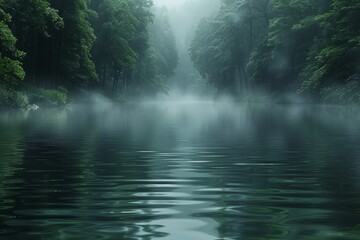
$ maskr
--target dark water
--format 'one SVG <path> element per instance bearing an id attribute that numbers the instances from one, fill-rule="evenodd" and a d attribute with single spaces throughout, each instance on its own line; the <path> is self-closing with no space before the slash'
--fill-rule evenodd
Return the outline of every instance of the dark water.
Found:
<path id="1" fill-rule="evenodd" d="M 354 240 L 360 238 L 360 111 L 349 108 L 305 106 L 301 107 L 268 105 L 234 105 L 223 103 L 148 103 L 123 106 L 104 106 L 89 108 L 75 107 L 70 110 L 4 111 L 0 112 L 0 239 L 28 240 L 157 239 L 189 240 L 232 239 L 254 240 L 263 239 L 345 239 Z"/>

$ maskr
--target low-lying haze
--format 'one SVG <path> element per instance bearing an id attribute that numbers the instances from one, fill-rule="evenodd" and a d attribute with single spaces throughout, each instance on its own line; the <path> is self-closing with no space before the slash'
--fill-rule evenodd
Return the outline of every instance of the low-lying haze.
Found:
<path id="1" fill-rule="evenodd" d="M 154 0 L 154 4 L 157 6 L 165 6 L 169 8 L 173 8 L 181 6 L 183 3 L 187 1 L 188 0 Z"/>

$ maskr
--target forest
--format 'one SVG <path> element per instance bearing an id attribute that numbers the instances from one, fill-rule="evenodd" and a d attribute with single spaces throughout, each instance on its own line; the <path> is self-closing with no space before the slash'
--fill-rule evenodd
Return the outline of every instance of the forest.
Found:
<path id="1" fill-rule="evenodd" d="M 334 104 L 355 104 L 360 102 L 360 1 L 353 0 L 222 0 L 218 11 L 200 20 L 189 47 L 178 54 L 174 33 L 170 24 L 168 10 L 153 6 L 153 0 L 34 0 L 30 1 L 14 0 L 0 0 L 0 105 L 15 106 L 25 106 L 29 103 L 40 105 L 62 105 L 67 103 L 70 97 L 99 92 L 118 101 L 131 96 L 138 98 L 169 92 L 169 81 L 175 74 L 179 57 L 190 55 L 193 65 L 204 81 L 214 88 L 218 95 L 229 95 L 245 101 L 254 96 L 281 98 L 290 95 L 316 102 Z M 178 85 L 188 85 L 193 80 L 178 76 Z M 188 65 L 182 72 L 189 75 L 191 70 Z"/>
<path id="2" fill-rule="evenodd" d="M 225 93 L 246 96 L 250 93 L 257 92 L 279 95 L 286 94 L 292 94 L 305 97 L 314 101 L 324 103 L 340 103 L 347 104 L 360 103 L 360 2 L 356 0 L 223 0 L 221 8 L 215 15 L 203 19 L 199 25 L 191 46 L 191 56 L 196 68 L 207 81 L 220 91 Z"/>
<path id="3" fill-rule="evenodd" d="M 360 0 L 0 0 L 0 240 L 360 240 Z"/>
<path id="4" fill-rule="evenodd" d="M 68 103 L 68 96 L 86 95 L 94 91 L 100 92 L 112 98 L 120 98 L 125 95 L 132 96 L 144 96 L 153 95 L 159 92 L 167 92 L 167 79 L 173 75 L 178 60 L 175 48 L 175 41 L 165 9 L 154 9 L 152 0 L 66 0 L 62 1 L 50 0 L 34 0 L 30 1 L 16 0 L 0 0 L 0 105 L 25 106 L 29 103 L 41 105 L 62 105 Z"/>

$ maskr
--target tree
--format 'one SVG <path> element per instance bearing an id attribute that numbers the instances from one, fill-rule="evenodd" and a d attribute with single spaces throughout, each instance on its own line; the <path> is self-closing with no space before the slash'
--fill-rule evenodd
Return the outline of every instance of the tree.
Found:
<path id="1" fill-rule="evenodd" d="M 359 74 L 360 70 L 359 56 L 360 54 L 360 3 L 355 0 L 348 1 L 340 0 L 334 0 L 331 6 L 331 9 L 323 14 L 318 16 L 317 19 L 323 30 L 324 39 L 317 42 L 317 48 L 314 48 L 310 55 L 309 59 L 313 64 L 306 69 L 309 74 L 305 74 L 308 78 L 303 82 L 301 90 L 313 92 L 332 85 L 346 84 L 353 80 L 359 84 L 360 78 Z"/>
<path id="2" fill-rule="evenodd" d="M 59 10 L 59 15 L 64 19 L 64 28 L 57 37 L 60 39 L 58 47 L 59 51 L 58 50 L 59 56 L 58 56 L 60 67 L 59 72 L 64 84 L 72 90 L 86 88 L 89 83 L 98 81 L 98 77 L 96 73 L 95 66 L 92 60 L 91 53 L 92 46 L 96 38 L 92 27 L 89 21 L 90 15 L 91 13 L 88 8 L 88 0 L 63 0 L 61 1 L 51 0 L 52 6 Z"/>
<path id="3" fill-rule="evenodd" d="M 24 68 L 27 74 L 26 80 L 35 84 L 40 84 L 45 82 L 45 70 L 48 65 L 49 59 L 42 54 L 47 47 L 43 40 L 49 38 L 54 28 L 55 29 L 61 29 L 63 26 L 63 22 L 57 11 L 51 7 L 49 1 L 45 0 L 28 1 L 10 0 L 6 2 L 6 8 L 12 17 L 12 22 L 11 27 L 16 38 L 18 39 L 17 44 L 18 48 L 27 53 L 24 59 Z M 42 82 L 38 82 L 39 78 L 43 80 Z M 42 48 L 39 47 L 41 44 Z"/>
<path id="4" fill-rule="evenodd" d="M 58 15 L 56 10 L 50 7 L 49 1 L 43 0 L 39 0 L 27 2 L 16 0 L 10 0 L 6 1 L 0 1 L 3 34 L 1 34 L 4 38 L 2 42 L 7 45 L 8 51 L 11 49 L 12 53 L 12 58 L 17 60 L 11 63 L 9 58 L 4 57 L 3 52 L 2 57 L 6 61 L 1 69 L 4 71 L 10 71 L 14 72 L 18 79 L 23 79 L 25 75 L 20 63 L 23 59 L 25 55 L 15 49 L 15 43 L 21 50 L 26 51 L 25 65 L 24 66 L 28 73 L 32 76 L 34 75 L 36 60 L 34 57 L 34 53 L 37 46 L 36 39 L 38 34 L 42 34 L 44 36 L 49 36 L 48 29 L 48 25 L 50 24 L 60 28 L 62 25 L 62 20 Z M 4 25 L 9 24 L 13 32 L 9 32 L 9 28 Z M 31 66 L 27 62 L 32 62 Z"/>
<path id="5" fill-rule="evenodd" d="M 168 16 L 167 9 L 158 9 L 155 13 L 154 22 L 150 26 L 150 42 L 154 56 L 153 56 L 154 78 L 153 85 L 157 85 L 159 90 L 167 90 L 167 79 L 173 76 L 178 62 L 178 55 L 176 49 L 176 44 L 174 34 L 171 28 Z"/>
<path id="6" fill-rule="evenodd" d="M 156 58 L 157 72 L 164 76 L 168 78 L 174 75 L 174 71 L 177 65 L 178 58 L 175 46 L 176 44 L 174 34 L 171 28 L 168 16 L 167 9 L 160 9 L 156 12 L 153 24 L 150 25 L 150 34 L 151 44 L 156 51 Z"/>
<path id="7" fill-rule="evenodd" d="M 24 57 L 24 53 L 20 51 L 16 48 L 16 39 L 12 33 L 9 27 L 9 23 L 11 22 L 11 16 L 4 11 L 4 1 L 0 0 L 0 84 L 4 84 L 8 86 L 12 86 L 16 85 L 19 81 L 23 80 L 25 76 L 25 73 L 23 69 L 21 61 Z"/>
<path id="8" fill-rule="evenodd" d="M 239 0 L 223 0 L 222 8 L 214 16 L 204 19 L 199 25 L 190 49 L 192 60 L 199 73 L 219 90 L 236 94 L 240 94 L 249 89 L 260 89 L 281 94 L 290 91 L 294 93 L 308 94 L 316 98 L 325 98 L 329 95 L 344 99 L 351 95 L 351 99 L 360 98 L 356 92 L 360 90 L 359 63 L 360 48 L 359 43 L 359 34 L 360 4 L 355 0 L 348 1 L 342 0 Z"/>
<path id="9" fill-rule="evenodd" d="M 302 80 L 300 75 L 306 64 L 309 50 L 312 48 L 314 41 L 321 35 L 321 29 L 316 19 L 317 16 L 327 10 L 328 0 L 308 0 L 304 1 L 296 0 L 289 2 L 282 0 L 272 0 L 275 15 L 271 20 L 267 43 L 270 47 L 271 51 L 271 59 L 272 63 L 271 70 L 273 73 L 273 90 L 282 91 L 287 91 L 290 87 L 294 92 L 300 85 Z"/>
<path id="10" fill-rule="evenodd" d="M 103 1 L 97 1 L 92 3 L 92 9 L 97 12 L 97 17 L 93 24 L 95 29 L 95 34 L 98 36 L 93 49 L 94 57 L 97 67 L 97 71 L 101 79 L 102 84 L 104 89 L 106 84 L 107 79 L 111 78 L 113 82 L 112 90 L 115 91 L 121 76 L 124 83 L 130 72 L 134 72 L 137 55 L 130 46 L 130 42 L 134 37 L 136 25 L 138 24 L 138 20 L 132 15 L 127 1 L 123 0 L 118 1 L 112 0 L 105 0 Z"/>
<path id="11" fill-rule="evenodd" d="M 249 88 L 248 75 L 246 69 L 246 65 L 254 46 L 266 25 L 267 21 L 257 16 L 260 14 L 252 1 L 234 0 L 224 0 L 220 11 L 214 16 L 204 19 L 199 25 L 190 49 L 193 62 L 203 77 L 221 91 L 236 94 L 239 92 L 246 92 Z M 261 9 L 262 15 L 269 16 L 267 5 L 263 5 L 265 10 Z M 262 26 L 256 28 L 254 26 Z"/>

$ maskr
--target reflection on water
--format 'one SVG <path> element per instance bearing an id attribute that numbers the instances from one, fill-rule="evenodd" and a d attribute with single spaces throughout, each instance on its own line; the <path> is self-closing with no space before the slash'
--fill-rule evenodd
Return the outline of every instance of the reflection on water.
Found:
<path id="1" fill-rule="evenodd" d="M 334 107 L 257 105 L 234 105 L 227 103 L 203 103 L 162 103 L 130 104 L 125 106 L 75 107 L 70 110 L 41 110 L 32 112 L 4 111 L 0 112 L 0 239 L 28 240 L 39 239 L 155 239 L 159 238 L 179 240 L 188 239 L 200 240 L 221 239 L 360 239 L 360 114 L 353 109 L 343 109 Z"/>

